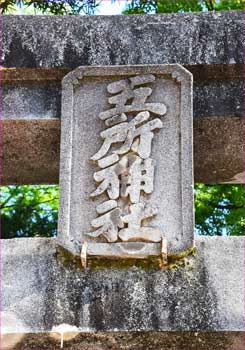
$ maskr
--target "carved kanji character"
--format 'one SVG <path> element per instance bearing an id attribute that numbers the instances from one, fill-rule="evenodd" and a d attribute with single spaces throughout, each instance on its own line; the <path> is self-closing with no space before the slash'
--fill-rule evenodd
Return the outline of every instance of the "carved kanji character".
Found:
<path id="1" fill-rule="evenodd" d="M 91 223 L 92 227 L 97 228 L 99 228 L 96 230 L 85 234 L 91 237 L 97 237 L 101 235 L 102 235 L 106 238 L 108 242 L 113 242 L 117 241 L 118 237 L 118 229 L 124 227 L 124 224 L 121 218 L 122 212 L 120 208 L 115 207 L 117 204 L 117 202 L 113 200 L 110 200 L 103 203 L 98 207 L 97 208 L 97 212 L 102 213 L 106 212 L 105 214 L 100 216 L 92 221 Z M 113 208 L 108 213 L 107 210 Z"/>
<path id="2" fill-rule="evenodd" d="M 118 81 L 112 83 L 108 85 L 107 89 L 110 94 L 117 94 L 109 98 L 109 103 L 116 106 L 108 111 L 101 112 L 99 116 L 101 120 L 106 120 L 106 125 L 108 126 L 115 122 L 113 120 L 117 114 L 119 116 L 123 113 L 132 112 L 149 111 L 155 114 L 160 115 L 164 115 L 166 112 L 166 106 L 162 103 L 146 103 L 146 99 L 152 94 L 152 89 L 148 87 L 140 87 L 135 89 L 135 87 L 146 84 L 147 83 L 151 83 L 155 81 L 155 76 L 151 74 L 136 76 L 131 78 Z M 132 101 L 129 105 L 127 102 L 132 99 Z M 119 119 L 122 117 L 118 117 Z"/>
<path id="3" fill-rule="evenodd" d="M 141 158 L 145 159 L 149 157 L 151 153 L 151 146 L 153 135 L 153 130 L 162 128 L 162 122 L 158 117 L 137 128 L 136 127 L 149 119 L 151 113 L 147 112 L 141 112 L 134 118 L 129 122 L 124 122 L 107 129 L 101 132 L 101 136 L 104 140 L 104 141 L 100 149 L 95 155 L 90 158 L 93 160 L 98 160 L 105 156 L 110 149 L 113 144 L 121 142 L 124 142 L 122 146 L 117 150 L 112 153 L 119 154 L 124 154 L 128 152 L 131 148 L 133 144 L 134 139 L 139 138 L 137 148 L 137 152 Z M 136 147 L 133 148 L 136 150 Z"/>
<path id="4" fill-rule="evenodd" d="M 122 174 L 121 181 L 122 181 L 121 192 L 121 197 L 126 197 L 129 195 L 131 203 L 138 203 L 140 200 L 140 194 L 141 190 L 148 194 L 152 193 L 153 191 L 154 170 L 155 162 L 154 160 L 150 158 L 143 160 L 139 157 L 135 155 L 130 157 L 130 163 L 129 168 L 127 174 Z"/>
<path id="5" fill-rule="evenodd" d="M 120 189 L 120 182 L 119 175 L 121 175 L 125 169 L 126 165 L 127 167 L 127 160 L 126 158 L 122 158 L 119 162 L 113 165 L 103 169 L 95 173 L 94 174 L 94 178 L 96 182 L 100 182 L 100 184 L 94 192 L 89 196 L 94 197 L 101 195 L 104 192 L 106 191 L 110 199 L 116 199 L 119 197 Z"/>
<path id="6" fill-rule="evenodd" d="M 162 235 L 160 229 L 157 227 L 151 227 L 149 226 L 141 227 L 141 221 L 149 218 L 157 214 L 157 208 L 151 206 L 147 206 L 142 203 L 138 203 L 130 206 L 130 214 L 122 217 L 122 221 L 127 224 L 128 224 L 128 228 L 124 228 L 119 231 L 119 238 L 123 241 L 137 241 L 156 242 L 160 242 L 162 239 Z"/>

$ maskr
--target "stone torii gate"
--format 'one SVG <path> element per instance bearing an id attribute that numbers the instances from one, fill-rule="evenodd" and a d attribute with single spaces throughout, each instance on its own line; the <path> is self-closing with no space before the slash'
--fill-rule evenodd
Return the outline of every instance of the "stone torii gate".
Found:
<path id="1" fill-rule="evenodd" d="M 243 182 L 243 20 L 243 11 L 230 12 L 163 15 L 93 17 L 21 16 L 3 16 L 3 69 L 2 73 L 3 93 L 3 143 L 4 147 L 3 168 L 3 184 L 25 184 L 58 183 L 59 166 L 61 99 L 61 79 L 78 66 L 144 65 L 181 64 L 193 74 L 194 151 L 194 177 L 196 182 L 231 183 Z M 244 239 L 239 237 L 195 237 L 196 253 L 192 250 L 169 259 L 169 268 L 165 270 L 119 266 L 98 265 L 91 271 L 83 270 L 77 261 L 61 250 L 56 239 L 31 238 L 7 240 L 2 242 L 3 268 L 3 324 L 9 322 L 11 327 L 7 329 L 9 340 L 20 339 L 16 349 L 60 348 L 59 333 L 64 333 L 64 348 L 78 349 L 82 346 L 88 349 L 126 348 L 133 349 L 214 349 L 243 350 L 244 310 Z"/>

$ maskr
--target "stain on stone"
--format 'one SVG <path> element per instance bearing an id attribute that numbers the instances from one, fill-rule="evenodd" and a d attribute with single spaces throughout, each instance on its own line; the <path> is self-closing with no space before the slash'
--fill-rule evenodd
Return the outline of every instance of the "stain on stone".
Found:
<path id="1" fill-rule="evenodd" d="M 65 342 L 65 349 L 76 350 L 86 349 L 87 350 L 106 350 L 110 349 L 117 350 L 188 350 L 244 350 L 244 336 L 243 332 L 158 332 L 132 332 L 108 332 L 82 333 L 72 340 Z M 52 340 L 47 333 L 40 333 L 38 334 L 28 334 L 18 345 L 18 350 L 41 350 L 45 349 L 60 350 L 60 342 Z"/>
<path id="2" fill-rule="evenodd" d="M 157 303 L 152 305 L 151 300 L 155 300 L 153 287 L 154 283 L 154 279 L 155 273 L 153 273 L 152 275 L 151 273 L 151 278 L 147 278 L 145 287 L 146 293 L 147 305 L 149 305 L 149 316 L 150 320 L 151 328 L 157 331 L 160 330 L 159 319 L 158 315 L 155 311 L 155 308 L 158 308 Z"/>
<path id="3" fill-rule="evenodd" d="M 168 296 L 168 309 L 170 310 L 169 317 L 169 324 L 173 325 L 174 329 L 178 330 L 183 329 L 201 331 L 206 331 L 213 328 L 213 325 L 218 323 L 216 318 L 217 302 L 216 296 L 210 284 L 204 263 L 201 258 L 198 262 L 198 268 L 193 273 L 191 277 L 187 275 L 184 267 L 175 271 L 175 274 L 169 274 L 168 284 L 174 287 Z"/>
<path id="4" fill-rule="evenodd" d="M 72 68 L 76 68 L 80 66 L 85 66 L 90 64 L 91 49 L 89 44 L 84 44 L 81 55 L 80 53 L 79 55 L 78 53 L 75 46 L 71 41 L 67 41 L 65 45 L 64 52 L 64 66 L 67 67 Z"/>
<path id="5" fill-rule="evenodd" d="M 35 53 L 31 51 L 29 47 L 25 47 L 25 46 L 21 39 L 18 35 L 14 35 L 16 36 L 13 36 L 9 47 L 9 51 L 6 54 L 4 62 L 4 66 L 7 67 L 23 67 L 36 68 L 37 66 L 36 60 Z M 12 53 L 14 52 L 15 54 Z"/>
<path id="6" fill-rule="evenodd" d="M 116 59 L 114 51 L 111 46 L 108 50 L 109 50 L 109 54 L 110 64 L 111 64 L 115 65 L 116 63 Z"/>
<path id="7" fill-rule="evenodd" d="M 48 269 L 46 269 L 47 279 L 49 281 L 53 281 L 53 283 L 47 283 L 45 289 L 45 294 L 46 302 L 44 303 L 45 309 L 45 311 L 44 316 L 45 314 L 44 321 L 43 319 L 45 329 L 50 329 L 50 325 L 55 325 L 59 324 L 57 318 L 57 309 L 56 304 L 57 306 L 57 301 L 55 297 L 55 293 L 57 277 L 57 272 L 55 268 L 52 264 L 50 264 Z M 46 261 L 46 264 L 48 264 L 48 261 Z"/>
<path id="8" fill-rule="evenodd" d="M 106 328 L 105 323 L 106 317 L 105 319 L 104 312 L 104 307 L 103 294 L 102 296 L 104 283 L 102 281 L 102 283 L 98 285 L 98 281 L 97 280 L 93 278 L 89 278 L 88 280 L 87 278 L 87 285 L 88 285 L 91 292 L 91 296 L 92 298 L 90 301 L 89 307 L 90 321 L 90 325 L 91 329 L 94 329 L 99 330 L 99 329 L 103 330 Z"/>
<path id="9" fill-rule="evenodd" d="M 205 63 L 207 60 L 205 56 L 206 56 L 207 52 L 207 44 L 206 39 L 207 33 L 210 33 L 210 27 L 208 23 L 209 22 L 204 21 L 200 27 L 198 29 L 198 38 L 197 43 L 198 41 L 199 45 L 203 45 L 202 51 L 200 52 L 199 50 L 200 56 L 200 61 L 203 63 Z M 212 29 L 211 30 L 212 32 Z"/>
<path id="10" fill-rule="evenodd" d="M 85 271 L 72 264 L 64 266 L 57 255 L 56 248 L 52 240 L 38 238 L 23 240 L 9 240 L 4 243 L 4 251 L 12 260 L 4 259 L 4 267 L 6 283 L 14 278 L 15 288 L 5 290 L 5 300 L 6 310 L 13 310 L 26 324 L 32 333 L 38 330 L 48 332 L 53 326 L 65 323 L 78 327 L 85 332 L 89 329 L 95 335 L 99 331 L 131 331 L 132 338 L 123 336 L 132 345 L 131 349 L 165 349 L 160 346 L 162 341 L 167 350 L 186 349 L 244 350 L 237 342 L 233 347 L 233 340 L 224 339 L 224 332 L 220 332 L 224 327 L 224 313 L 227 317 L 225 328 L 230 330 L 243 329 L 242 302 L 240 296 L 242 292 L 242 269 L 240 264 L 244 250 L 243 243 L 238 237 L 199 238 L 197 240 L 197 257 L 189 257 L 191 263 L 187 266 L 179 266 L 175 269 L 165 270 L 146 271 L 134 267 L 127 270 Z M 157 329 L 160 338 L 170 331 L 179 331 L 177 337 L 172 338 L 173 344 L 167 340 L 149 338 L 149 332 Z M 234 320 L 231 312 L 234 302 L 241 306 L 241 312 L 237 314 L 240 320 Z M 226 269 L 227 262 L 234 262 L 234 257 L 228 249 L 233 249 L 237 260 L 232 269 Z M 217 342 L 212 336 L 212 341 L 201 333 L 206 334 L 217 330 L 216 336 Z M 229 294 L 232 299 L 228 306 L 226 300 Z M 232 291 L 227 295 L 227 285 L 231 287 Z M 115 341 L 119 341 L 118 333 L 114 333 Z M 28 255 L 26 247 L 29 243 L 30 251 Z M 187 347 L 187 338 L 192 346 Z M 222 280 L 217 283 L 216 275 Z M 228 252 L 229 259 L 223 257 Z M 212 261 L 216 267 L 209 266 Z M 232 289 L 237 284 L 237 290 Z M 120 343 L 126 348 L 126 343 Z M 176 343 L 180 347 L 173 347 Z M 37 345 L 36 349 L 41 350 Z M 159 346 L 154 348 L 154 344 Z"/>
<path id="11" fill-rule="evenodd" d="M 223 43 L 224 47 L 224 51 L 226 54 L 227 58 L 229 58 L 229 61 L 226 63 L 234 64 L 240 61 L 239 42 L 240 41 L 233 40 L 232 37 L 229 27 L 229 25 L 226 25 L 224 29 L 224 38 Z M 239 31 L 239 28 L 236 29 Z"/>

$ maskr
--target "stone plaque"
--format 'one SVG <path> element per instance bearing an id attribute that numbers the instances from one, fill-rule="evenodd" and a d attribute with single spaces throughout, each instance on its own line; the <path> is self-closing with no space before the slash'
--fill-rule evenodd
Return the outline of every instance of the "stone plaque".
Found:
<path id="1" fill-rule="evenodd" d="M 168 254 L 176 254 L 193 246 L 193 174 L 192 151 L 192 75 L 180 65 L 144 65 L 132 66 L 81 67 L 70 73 L 63 79 L 62 102 L 62 125 L 60 183 L 60 199 L 58 237 L 60 243 L 74 254 L 85 254 L 97 256 L 142 258 L 151 255 L 157 255 L 161 253 L 163 242 L 167 242 Z"/>

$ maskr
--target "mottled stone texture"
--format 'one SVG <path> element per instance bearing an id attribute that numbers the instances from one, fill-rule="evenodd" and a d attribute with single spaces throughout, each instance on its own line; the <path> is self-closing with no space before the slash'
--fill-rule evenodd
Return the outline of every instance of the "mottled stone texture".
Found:
<path id="1" fill-rule="evenodd" d="M 61 114 L 61 77 L 58 69 L 42 70 L 38 72 L 45 74 L 42 80 L 39 80 L 35 69 L 31 70 L 26 77 L 25 70 L 20 68 L 18 71 L 19 75 L 18 80 L 11 76 L 11 70 L 7 76 L 6 71 L 2 74 L 7 77 L 4 82 L 3 95 L 3 101 L 4 119 L 24 119 L 28 120 L 35 119 L 47 119 L 60 118 Z M 243 117 L 244 112 L 243 97 L 243 71 L 234 64 L 232 65 L 227 65 L 225 70 L 216 78 L 215 75 L 219 70 L 219 65 L 215 66 L 201 66 L 201 74 L 191 66 L 187 65 L 186 68 L 194 75 L 193 97 L 194 117 Z M 51 78 L 54 71 L 59 76 L 55 79 Z M 237 70 L 237 75 L 232 71 Z"/>
<path id="2" fill-rule="evenodd" d="M 193 204 L 192 123 L 192 75 L 180 65 L 138 65 L 136 66 L 118 66 L 80 67 L 68 74 L 63 81 L 62 90 L 61 164 L 60 171 L 60 195 L 58 237 L 64 246 L 76 254 L 80 255 L 83 240 L 95 242 L 88 234 L 97 228 L 107 238 L 108 242 L 115 242 L 119 236 L 122 241 L 128 240 L 123 231 L 143 237 L 141 230 L 149 229 L 144 241 L 160 242 L 163 235 L 167 240 L 168 252 L 173 254 L 186 250 L 193 246 Z M 139 197 L 135 196 L 138 179 L 126 184 L 130 192 L 130 196 L 123 193 L 125 184 L 122 179 L 132 175 L 130 166 L 117 163 L 105 169 L 107 177 L 98 176 L 100 168 L 93 159 L 101 159 L 114 153 L 119 152 L 121 162 L 128 157 L 135 157 L 146 162 L 155 162 L 152 178 L 152 190 L 145 193 L 142 189 L 147 185 L 147 180 L 141 177 L 141 171 L 135 174 L 139 180 Z M 96 208 L 109 199 L 119 200 L 116 204 L 117 217 L 110 212 L 97 218 Z M 103 119 L 122 113 L 127 121 L 106 129 Z M 130 144 L 128 138 L 134 129 L 133 125 L 141 116 L 147 119 L 135 126 L 135 134 Z M 136 86 L 134 90 L 121 90 L 121 85 L 135 81 Z M 106 184 L 103 191 L 98 191 L 99 196 L 92 193 L 99 188 L 98 183 Z M 144 225 L 138 224 L 137 214 L 145 219 Z M 139 143 L 138 150 L 131 145 L 136 139 Z M 131 203 L 140 203 L 141 213 Z M 107 242 L 101 234 L 95 241 Z M 108 93 L 108 86 L 114 89 L 114 96 Z M 150 125 L 156 125 L 156 121 L 158 126 L 150 131 Z M 143 214 L 149 212 L 150 207 L 154 215 Z M 108 227 L 109 223 L 113 228 L 113 235 Z M 147 176 L 147 168 L 142 168 Z M 154 229 L 158 232 L 154 239 Z M 105 133 L 111 136 L 102 138 Z M 124 219 L 126 224 L 118 222 Z M 124 95 L 115 93 L 123 91 Z M 98 179 L 97 185 L 93 179 Z M 112 102 L 108 103 L 109 96 Z M 144 112 L 149 110 L 155 113 Z M 130 147 L 125 146 L 127 141 Z M 152 142 L 147 142 L 152 137 Z M 121 99 L 118 103 L 119 95 Z"/>
<path id="3" fill-rule="evenodd" d="M 126 16 L 95 16 L 91 17 L 83 16 L 72 17 L 66 16 L 3 16 L 3 67 L 33 68 L 56 67 L 72 69 L 82 65 L 114 65 L 178 63 L 186 66 L 194 75 L 194 116 L 243 116 L 243 102 L 242 85 L 243 73 L 242 69 L 243 59 L 243 11 L 209 12 L 208 13 Z M 47 85 L 43 79 L 41 84 L 30 83 L 7 84 L 4 91 L 6 95 L 4 107 L 6 118 L 13 118 L 13 111 L 16 118 L 41 118 L 60 117 L 60 105 L 59 84 L 52 82 Z M 32 105 L 36 106 L 34 112 Z M 29 93 L 30 89 L 34 92 Z"/>
<path id="4" fill-rule="evenodd" d="M 243 64 L 243 23 L 244 19 L 242 11 L 228 11 L 226 12 L 213 12 L 207 13 L 134 16 L 79 16 L 75 17 L 65 16 L 4 16 L 3 23 L 3 67 L 66 67 L 75 68 L 82 65 L 156 64 L 173 63 L 193 65 L 202 64 L 208 65 L 213 64 Z"/>
<path id="5" fill-rule="evenodd" d="M 244 240 L 239 238 L 217 237 L 200 238 L 196 238 L 197 256 L 187 258 L 184 265 L 166 270 L 147 270 L 134 267 L 127 269 L 113 269 L 84 271 L 79 263 L 73 263 L 59 251 L 54 239 L 46 239 L 36 238 L 7 240 L 3 242 L 3 249 L 4 267 L 3 273 L 4 279 L 3 310 L 14 313 L 16 318 L 23 323 L 22 329 L 18 329 L 13 325 L 15 332 L 50 332 L 52 327 L 64 323 L 78 327 L 82 331 L 148 331 L 152 330 L 165 331 L 242 331 L 244 327 Z"/>
<path id="6" fill-rule="evenodd" d="M 244 128 L 244 118 L 199 118 L 194 120 L 194 176 L 195 182 L 208 183 L 230 182 L 233 183 L 244 183 L 244 175 L 242 175 L 244 168 L 244 138 L 243 134 Z"/>
<path id="7" fill-rule="evenodd" d="M 19 184 L 58 183 L 59 175 L 60 131 L 60 122 L 57 120 L 17 120 L 11 121 L 7 120 L 3 122 L 4 157 L 3 162 L 3 184 Z M 242 173 L 243 169 L 243 118 L 196 118 L 194 121 L 194 178 L 195 182 L 214 183 L 228 181 L 232 179 L 236 174 Z M 244 176 L 239 181 L 243 182 Z"/>
<path id="8" fill-rule="evenodd" d="M 243 60 L 243 11 L 227 11 L 208 13 L 131 16 L 95 16 L 91 17 L 83 16 L 74 17 L 64 16 L 4 16 L 3 25 L 3 66 L 11 68 L 15 67 L 24 68 L 45 68 L 56 67 L 72 69 L 82 65 L 96 65 L 151 64 L 176 63 L 184 65 L 194 74 L 194 116 L 243 116 L 243 102 L 242 87 L 243 72 L 242 68 Z M 43 79 L 41 83 L 34 82 L 30 83 L 7 84 L 4 91 L 6 95 L 4 107 L 6 118 L 13 118 L 13 111 L 16 118 L 41 118 L 60 117 L 60 106 L 59 83 L 52 82 L 47 85 Z M 36 106 L 34 111 L 32 105 Z"/>
<path id="9" fill-rule="evenodd" d="M 3 160 L 1 160 L 3 167 L 3 184 L 37 184 L 48 183 L 53 184 L 58 183 L 59 175 L 60 141 L 60 123 L 55 120 L 35 120 L 37 119 L 26 122 L 25 120 L 20 120 L 4 121 L 2 126 L 3 132 Z"/>
<path id="10" fill-rule="evenodd" d="M 147 64 L 178 63 L 184 65 L 194 75 L 194 116 L 196 120 L 194 132 L 195 152 L 195 181 L 218 182 L 231 180 L 243 171 L 243 152 L 242 141 L 243 137 L 242 120 L 244 114 L 243 91 L 243 11 L 228 11 L 208 13 L 131 16 L 95 16 L 91 17 L 47 16 L 3 16 L 3 66 L 11 68 L 11 72 L 3 72 L 4 81 L 3 98 L 4 119 L 20 119 L 19 123 L 5 123 L 5 145 L 4 176 L 3 180 L 5 184 L 22 183 L 58 183 L 58 175 L 59 123 L 52 120 L 61 116 L 61 78 L 70 70 L 80 65 Z M 35 139 L 43 143 L 42 151 L 35 152 Z M 14 132 L 16 143 L 10 137 L 10 129 Z M 19 156 L 20 150 L 23 150 L 21 166 Z M 52 146 L 44 141 L 49 137 L 52 142 Z M 31 123 L 28 128 L 22 118 Z M 34 68 L 26 73 L 25 68 Z M 12 67 L 19 67 L 19 71 L 15 71 Z M 43 119 L 40 123 L 34 119 Z M 44 136 L 44 122 L 46 136 Z M 17 127 L 19 134 L 15 131 Z"/>
<path id="11" fill-rule="evenodd" d="M 64 342 L 64 350 L 81 350 L 81 348 L 85 350 L 157 350 L 244 350 L 244 332 L 159 332 L 105 332 L 83 333 L 71 340 Z M 27 334 L 24 338 L 17 346 L 16 349 L 21 350 L 51 350 L 60 350 L 60 341 L 52 339 L 48 334 Z"/>

